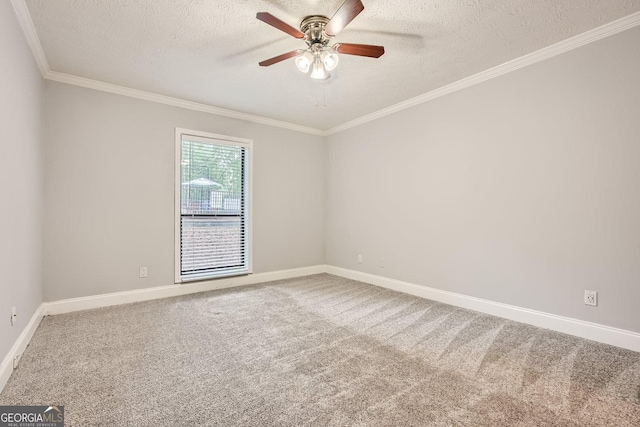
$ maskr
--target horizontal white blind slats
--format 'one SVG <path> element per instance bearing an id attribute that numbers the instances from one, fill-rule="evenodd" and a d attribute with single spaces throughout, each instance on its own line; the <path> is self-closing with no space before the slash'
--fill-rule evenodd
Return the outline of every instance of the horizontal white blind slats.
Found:
<path id="1" fill-rule="evenodd" d="M 199 136 L 195 135 L 186 134 L 182 133 L 182 141 L 193 142 L 199 142 L 205 144 L 217 144 L 221 141 L 217 139 L 213 138 Z M 246 147 L 248 142 L 242 142 L 247 140 L 238 139 L 238 141 L 233 141 L 227 139 L 221 142 L 226 146 L 235 146 Z"/>
<path id="2" fill-rule="evenodd" d="M 180 174 L 181 178 L 180 187 L 180 269 L 182 278 L 197 277 L 205 277 L 208 273 L 219 276 L 227 272 L 236 274 L 240 271 L 248 270 L 247 214 L 247 147 L 240 143 L 183 135 L 181 143 Z"/>

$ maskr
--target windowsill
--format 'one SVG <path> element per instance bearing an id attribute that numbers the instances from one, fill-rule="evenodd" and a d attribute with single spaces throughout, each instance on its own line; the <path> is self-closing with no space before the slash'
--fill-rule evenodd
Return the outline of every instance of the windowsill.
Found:
<path id="1" fill-rule="evenodd" d="M 197 275 L 182 276 L 177 284 L 193 283 L 193 282 L 213 280 L 222 279 L 232 277 L 241 276 L 245 276 L 253 273 L 249 270 L 244 268 L 243 269 L 234 271 L 227 271 L 219 273 L 205 273 Z"/>

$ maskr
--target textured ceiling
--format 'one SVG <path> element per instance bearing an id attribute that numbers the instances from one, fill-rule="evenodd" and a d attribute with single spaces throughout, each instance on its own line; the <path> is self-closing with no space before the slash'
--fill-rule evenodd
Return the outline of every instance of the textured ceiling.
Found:
<path id="1" fill-rule="evenodd" d="M 304 16 L 312 14 L 332 15 L 344 0 L 26 0 L 27 5 L 51 70 L 324 130 L 419 95 L 628 15 L 640 10 L 639 0 L 363 0 L 365 9 L 334 41 L 385 45 L 386 53 L 379 60 L 342 55 L 339 66 L 325 83 L 314 81 L 297 70 L 292 59 L 267 67 L 258 67 L 259 61 L 305 46 L 304 42 L 293 38 L 257 20 L 255 12 L 268 11 L 296 28 Z"/>

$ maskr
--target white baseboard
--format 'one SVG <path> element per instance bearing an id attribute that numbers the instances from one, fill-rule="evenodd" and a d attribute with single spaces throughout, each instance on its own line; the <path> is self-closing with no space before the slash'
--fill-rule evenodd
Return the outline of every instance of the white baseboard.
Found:
<path id="1" fill-rule="evenodd" d="M 61 300 L 44 303 L 44 315 L 53 315 L 116 305 L 164 298 L 235 287 L 316 274 L 326 272 L 326 265 L 307 267 L 246 275 L 192 283 L 178 284 L 142 289 Z"/>
<path id="2" fill-rule="evenodd" d="M 77 311 L 209 291 L 299 277 L 322 273 L 327 273 L 436 301 L 572 335 L 640 352 L 640 334 L 599 324 L 495 302 L 370 274 L 332 266 L 318 265 L 309 267 L 255 274 L 188 284 L 173 285 L 70 299 L 44 303 L 40 305 L 15 343 L 0 365 L 0 393 L 6 384 L 13 370 L 13 361 L 15 357 L 21 355 L 29 343 L 43 316 L 67 313 Z"/>
<path id="3" fill-rule="evenodd" d="M 254 274 L 195 283 L 179 284 L 106 294 L 42 303 L 33 315 L 30 321 L 12 347 L 0 366 L 0 393 L 3 389 L 13 372 L 13 361 L 16 356 L 21 356 L 30 341 L 40 322 L 44 316 L 60 314 L 90 309 L 183 295 L 254 284 L 324 273 L 327 267 L 323 265 Z"/>
<path id="4" fill-rule="evenodd" d="M 16 356 L 21 356 L 31 339 L 44 315 L 43 310 L 43 303 L 36 310 L 28 323 L 0 365 L 0 393 L 3 390 L 13 371 L 13 362 Z"/>
<path id="5" fill-rule="evenodd" d="M 379 276 L 333 266 L 327 266 L 326 273 L 362 282 L 440 302 L 540 327 L 635 351 L 640 352 L 640 333 L 615 328 L 599 324 L 533 310 L 450 292 Z"/>

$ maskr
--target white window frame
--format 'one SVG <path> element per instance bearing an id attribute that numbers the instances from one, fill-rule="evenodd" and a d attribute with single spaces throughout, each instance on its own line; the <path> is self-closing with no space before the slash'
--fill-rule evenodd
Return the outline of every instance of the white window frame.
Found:
<path id="1" fill-rule="evenodd" d="M 253 270 L 253 228 L 252 224 L 253 214 L 253 199 L 252 195 L 253 189 L 253 140 L 181 128 L 175 128 L 175 164 L 174 187 L 174 209 L 175 243 L 174 247 L 175 261 L 175 284 L 252 274 Z M 227 271 L 219 273 L 208 273 L 196 276 L 182 277 L 181 272 L 181 250 L 180 246 L 181 240 L 181 147 L 183 135 L 209 140 L 216 140 L 229 145 L 241 146 L 246 148 L 245 169 L 245 194 L 247 207 L 246 212 L 245 233 L 245 254 L 247 258 L 247 269 L 236 273 Z"/>

